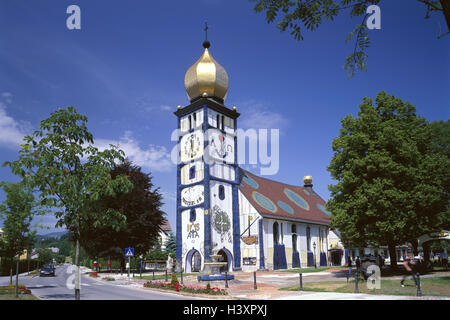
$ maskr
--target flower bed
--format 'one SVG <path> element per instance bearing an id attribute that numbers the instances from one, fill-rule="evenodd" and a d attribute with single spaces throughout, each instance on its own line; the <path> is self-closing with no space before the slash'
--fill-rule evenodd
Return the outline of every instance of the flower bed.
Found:
<path id="1" fill-rule="evenodd" d="M 90 271 L 89 276 L 94 277 L 98 277 L 98 273 L 96 272 L 91 272 Z"/>
<path id="2" fill-rule="evenodd" d="M 181 285 L 176 283 L 172 284 L 170 282 L 154 281 L 149 281 L 144 284 L 144 287 L 153 288 L 172 290 L 179 292 L 184 292 L 198 294 L 224 295 L 228 294 L 224 289 L 216 288 L 212 288 L 208 285 L 205 287 L 199 286 L 195 286 Z"/>
<path id="3" fill-rule="evenodd" d="M 11 293 L 15 293 L 15 286 L 13 285 L 7 285 L 9 286 L 4 286 L 0 287 L 0 293 L 4 293 L 7 294 Z M 18 287 L 18 293 L 21 294 L 31 294 L 31 290 L 27 288 L 26 287 L 25 285 L 21 284 L 19 284 Z"/>

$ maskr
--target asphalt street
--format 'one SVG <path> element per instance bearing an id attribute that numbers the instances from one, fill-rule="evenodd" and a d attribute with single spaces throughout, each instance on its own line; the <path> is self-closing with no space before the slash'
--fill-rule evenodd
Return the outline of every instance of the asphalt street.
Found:
<path id="1" fill-rule="evenodd" d="M 155 292 L 138 287 L 126 281 L 115 281 L 113 284 L 103 280 L 94 279 L 81 271 L 81 300 L 189 300 L 189 297 Z M 74 289 L 68 288 L 67 283 L 74 283 L 68 278 L 75 275 L 69 268 L 68 264 L 56 267 L 55 277 L 47 277 L 19 275 L 19 283 L 23 284 L 32 291 L 33 295 L 43 300 L 74 300 Z M 10 280 L 9 276 L 5 277 L 0 277 L 0 285 L 8 285 Z M 15 276 L 13 276 L 13 283 L 15 283 Z"/>

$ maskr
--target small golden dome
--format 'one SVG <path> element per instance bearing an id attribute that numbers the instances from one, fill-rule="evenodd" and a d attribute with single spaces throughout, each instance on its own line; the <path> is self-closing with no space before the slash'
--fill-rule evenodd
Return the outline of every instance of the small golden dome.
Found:
<path id="1" fill-rule="evenodd" d="M 312 177 L 311 175 L 307 175 L 303 177 L 303 181 L 305 185 L 310 184 L 312 184 Z"/>
<path id="2" fill-rule="evenodd" d="M 191 101 L 200 96 L 206 97 L 210 96 L 225 100 L 227 94 L 229 82 L 228 74 L 224 68 L 212 58 L 209 52 L 209 42 L 205 41 L 203 45 L 205 49 L 201 57 L 186 71 L 184 82 L 185 88 Z"/>

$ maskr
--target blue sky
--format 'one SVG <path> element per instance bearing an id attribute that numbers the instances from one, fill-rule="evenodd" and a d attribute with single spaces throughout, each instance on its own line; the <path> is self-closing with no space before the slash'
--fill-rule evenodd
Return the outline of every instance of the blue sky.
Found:
<path id="1" fill-rule="evenodd" d="M 431 121 L 448 119 L 450 114 L 450 35 L 437 40 L 440 25 L 446 31 L 445 20 L 441 14 L 435 14 L 429 19 L 425 19 L 426 8 L 416 0 L 381 1 L 381 30 L 369 31 L 371 42 L 367 71 L 348 79 L 343 70 L 344 59 L 352 51 L 354 43 L 345 43 L 346 36 L 361 20 L 345 13 L 330 23 L 325 23 L 315 32 L 305 32 L 303 42 L 295 41 L 288 32 L 280 33 L 273 24 L 266 24 L 263 14 L 253 12 L 254 2 L 240 0 L 158 1 L 123 1 L 51 0 L 29 1 L 15 0 L 0 2 L 0 144 L 0 162 L 16 159 L 21 136 L 33 130 L 58 107 L 74 106 L 89 118 L 88 126 L 99 145 L 119 142 L 131 159 L 151 173 L 164 196 L 164 209 L 173 228 L 175 224 L 176 169 L 168 155 L 173 147 L 170 135 L 177 122 L 173 113 L 178 105 L 188 105 L 183 81 L 185 72 L 202 54 L 204 20 L 208 20 L 212 55 L 228 72 L 230 83 L 226 105 L 230 107 L 236 105 L 241 115 L 237 125 L 246 128 L 280 128 L 280 171 L 269 178 L 292 184 L 302 184 L 302 177 L 307 174 L 313 175 L 315 189 L 326 201 L 329 197 L 328 185 L 334 183 L 326 169 L 332 157 L 331 143 L 340 130 L 340 119 L 348 114 L 356 114 L 364 96 L 375 98 L 376 94 L 383 90 L 415 105 L 419 114 Z M 76 3 L 81 9 L 81 30 L 67 30 L 66 25 L 66 7 Z M 7 168 L 0 168 L 0 180 L 17 181 Z M 55 219 L 48 215 L 41 221 L 54 231 Z"/>

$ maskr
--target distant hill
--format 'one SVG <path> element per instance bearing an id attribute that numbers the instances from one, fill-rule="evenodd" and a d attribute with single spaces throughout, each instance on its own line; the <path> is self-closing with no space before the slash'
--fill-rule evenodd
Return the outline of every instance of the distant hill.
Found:
<path id="1" fill-rule="evenodd" d="M 64 235 L 68 233 L 68 231 L 62 231 L 58 232 L 52 232 L 47 234 L 41 235 L 36 235 L 35 239 L 38 241 L 54 238 L 59 239 Z"/>

